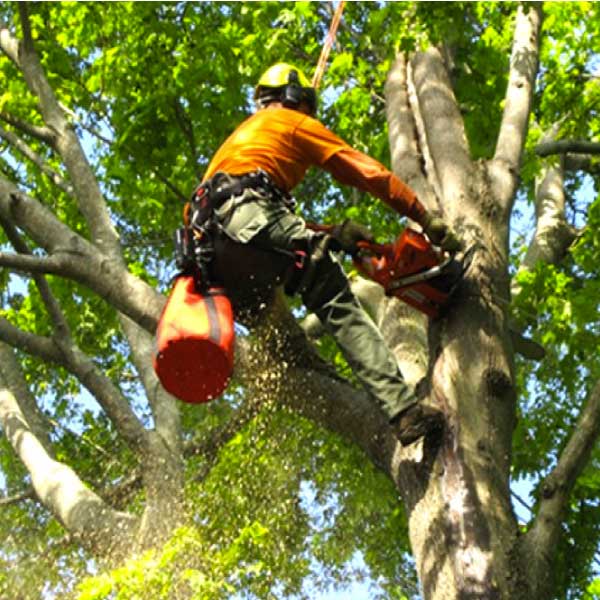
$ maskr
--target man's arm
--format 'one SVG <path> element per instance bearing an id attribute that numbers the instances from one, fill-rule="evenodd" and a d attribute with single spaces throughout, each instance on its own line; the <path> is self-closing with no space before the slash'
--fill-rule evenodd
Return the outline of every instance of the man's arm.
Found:
<path id="1" fill-rule="evenodd" d="M 423 225 L 427 213 L 425 208 L 418 200 L 415 193 L 397 177 L 379 162 L 365 154 L 354 149 L 319 121 L 306 115 L 294 128 L 292 139 L 294 144 L 307 163 L 316 165 L 332 174 L 337 181 L 369 193 L 386 203 L 399 214 L 406 216 Z"/>
<path id="2" fill-rule="evenodd" d="M 460 249 L 461 242 L 441 218 L 428 212 L 418 199 L 414 192 L 388 169 L 371 157 L 354 149 L 315 119 L 307 116 L 294 130 L 293 139 L 307 158 L 307 162 L 318 165 L 330 173 L 339 182 L 372 194 L 387 204 L 398 213 L 413 220 L 422 226 L 426 234 L 433 243 L 439 245 L 445 250 L 454 252 Z"/>
<path id="3" fill-rule="evenodd" d="M 390 171 L 374 159 L 349 147 L 337 152 L 326 161 L 321 167 L 327 171 L 338 181 L 343 184 L 348 185 L 369 193 L 382 200 L 398 213 L 408 217 L 420 224 L 425 225 L 427 211 L 412 190 Z"/>
<path id="4" fill-rule="evenodd" d="M 421 225 L 424 231 L 431 241 L 449 252 L 455 252 L 461 249 L 462 244 L 455 234 L 441 218 L 428 212 L 418 199 L 415 193 L 397 177 L 380 163 L 368 156 L 351 148 L 339 150 L 333 155 L 321 166 L 326 170 L 338 181 L 370 193 L 385 202 L 398 213 L 408 217 Z"/>

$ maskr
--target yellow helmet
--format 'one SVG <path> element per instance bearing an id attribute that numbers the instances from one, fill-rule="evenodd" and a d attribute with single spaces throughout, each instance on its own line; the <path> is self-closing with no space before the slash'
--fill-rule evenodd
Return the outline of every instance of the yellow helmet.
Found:
<path id="1" fill-rule="evenodd" d="M 316 93 L 310 82 L 303 72 L 294 66 L 287 63 L 277 63 L 265 71 L 259 80 L 255 90 L 255 100 L 259 106 L 263 107 L 272 102 L 281 102 L 284 106 L 295 109 L 299 107 L 302 102 L 306 103 L 312 115 L 316 112 Z"/>

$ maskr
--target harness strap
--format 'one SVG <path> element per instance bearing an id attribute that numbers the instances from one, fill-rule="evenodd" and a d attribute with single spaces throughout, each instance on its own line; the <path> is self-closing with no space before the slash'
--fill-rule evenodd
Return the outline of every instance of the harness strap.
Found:
<path id="1" fill-rule="evenodd" d="M 212 177 L 198 186 L 192 196 L 191 203 L 203 202 L 205 198 L 213 210 L 220 208 L 226 201 L 233 197 L 242 195 L 246 189 L 261 191 L 270 196 L 276 201 L 280 201 L 289 206 L 293 206 L 293 200 L 290 194 L 278 187 L 263 169 L 240 175 L 232 175 L 222 172 L 218 172 Z"/>

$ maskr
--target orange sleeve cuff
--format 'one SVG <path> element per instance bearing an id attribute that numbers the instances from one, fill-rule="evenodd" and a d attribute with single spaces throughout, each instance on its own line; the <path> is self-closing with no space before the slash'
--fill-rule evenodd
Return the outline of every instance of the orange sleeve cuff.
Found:
<path id="1" fill-rule="evenodd" d="M 364 154 L 355 150 L 348 146 L 332 155 L 323 166 L 337 181 L 343 184 L 352 186 L 369 193 L 382 200 L 398 213 L 408 217 L 417 222 L 421 222 L 426 214 L 426 210 L 420 202 L 414 192 L 396 176 L 379 162 Z"/>

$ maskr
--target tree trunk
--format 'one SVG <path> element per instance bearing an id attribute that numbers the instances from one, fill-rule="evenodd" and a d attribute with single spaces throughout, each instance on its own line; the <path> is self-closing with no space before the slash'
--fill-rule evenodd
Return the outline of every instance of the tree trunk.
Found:
<path id="1" fill-rule="evenodd" d="M 448 317 L 432 326 L 431 336 L 438 341 L 432 346 L 431 401 L 446 413 L 447 428 L 440 447 L 425 448 L 422 463 L 414 464 L 408 459 L 401 463 L 411 474 L 410 483 L 402 485 L 402 475 L 399 480 L 410 516 L 410 535 L 426 599 L 481 598 L 519 598 L 525 588 L 515 575 L 518 571 L 517 523 L 510 502 L 509 475 L 512 433 L 515 423 L 515 399 L 512 358 L 504 302 L 507 297 L 506 266 L 499 253 L 485 250 L 479 252 Z M 487 239 L 483 245 L 492 248 L 495 240 Z"/>
<path id="2" fill-rule="evenodd" d="M 527 13 L 520 9 L 517 18 L 507 99 L 496 155 L 489 163 L 476 164 L 470 159 L 464 126 L 441 53 L 433 47 L 409 60 L 399 59 L 391 71 L 387 86 L 388 116 L 394 169 L 417 185 L 430 206 L 433 195 L 444 218 L 459 232 L 467 247 L 474 249 L 473 260 L 445 316 L 429 324 L 428 402 L 444 411 L 448 425 L 441 440 L 426 440 L 401 452 L 397 470 L 391 473 L 403 497 L 409 517 L 409 533 L 425 600 L 531 598 L 529 584 L 523 572 L 518 524 L 511 506 L 509 483 L 512 433 L 515 425 L 516 403 L 513 356 L 507 313 L 509 298 L 508 249 L 508 226 L 537 67 L 537 42 L 541 18 L 538 10 Z M 410 137 L 426 160 L 421 165 L 398 160 L 411 145 Z M 399 347 L 398 356 L 401 363 L 411 358 Z M 407 100 L 414 119 L 407 117 Z"/>

